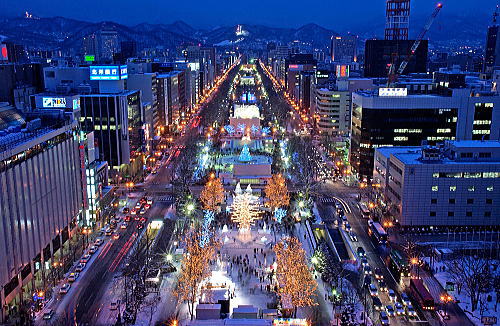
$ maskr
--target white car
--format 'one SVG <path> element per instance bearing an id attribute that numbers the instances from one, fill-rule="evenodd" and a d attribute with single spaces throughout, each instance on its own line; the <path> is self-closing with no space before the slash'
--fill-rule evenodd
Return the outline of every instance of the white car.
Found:
<path id="1" fill-rule="evenodd" d="M 90 254 L 94 254 L 96 251 L 97 253 L 97 251 L 99 247 L 95 245 L 94 245 L 89 248 L 89 252 Z"/>
<path id="2" fill-rule="evenodd" d="M 351 241 L 355 242 L 359 241 L 358 240 L 356 233 L 355 234 L 352 230 L 349 234 L 349 236 L 351 240 Z"/>
<path id="3" fill-rule="evenodd" d="M 62 294 L 66 294 L 69 290 L 71 286 L 69 283 L 66 283 L 60 288 L 59 293 Z"/>
<path id="4" fill-rule="evenodd" d="M 77 272 L 81 272 L 83 271 L 85 267 L 85 263 L 80 263 L 76 266 L 75 271 Z"/>
<path id="5" fill-rule="evenodd" d="M 80 263 L 86 263 L 90 260 L 91 256 L 90 254 L 86 254 L 80 259 Z"/>
<path id="6" fill-rule="evenodd" d="M 376 286 L 374 284 L 370 284 L 369 289 L 371 296 L 376 296 L 378 295 L 378 291 Z"/>
<path id="7" fill-rule="evenodd" d="M 94 243 L 95 246 L 100 246 L 103 242 L 104 241 L 100 238 L 97 238 Z"/>
<path id="8" fill-rule="evenodd" d="M 393 289 L 389 289 L 388 294 L 389 297 L 391 302 L 395 302 L 397 297 L 396 298 L 396 294 L 394 290 Z"/>

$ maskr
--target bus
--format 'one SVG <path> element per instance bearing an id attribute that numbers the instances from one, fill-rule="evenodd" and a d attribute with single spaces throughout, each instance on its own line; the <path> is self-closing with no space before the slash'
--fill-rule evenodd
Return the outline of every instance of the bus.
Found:
<path id="1" fill-rule="evenodd" d="M 394 277 L 394 278 L 398 283 L 402 277 L 410 277 L 410 270 L 408 261 L 401 252 L 395 249 L 392 249 L 388 258 L 387 263 L 389 270 Z"/>
<path id="2" fill-rule="evenodd" d="M 359 206 L 360 210 L 362 214 L 362 217 L 367 219 L 370 218 L 370 212 L 366 204 L 364 203 L 360 203 Z"/>
<path id="3" fill-rule="evenodd" d="M 410 279 L 410 292 L 413 297 L 420 305 L 424 310 L 435 310 L 434 302 L 433 298 L 427 289 L 424 285 L 422 279 Z"/>
<path id="4" fill-rule="evenodd" d="M 368 233 L 377 244 L 386 244 L 388 238 L 386 232 L 380 223 L 370 220 L 368 224 Z"/>

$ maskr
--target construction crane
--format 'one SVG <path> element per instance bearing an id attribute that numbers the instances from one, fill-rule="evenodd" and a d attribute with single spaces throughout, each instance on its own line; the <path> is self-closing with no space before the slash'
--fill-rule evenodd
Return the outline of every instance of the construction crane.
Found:
<path id="1" fill-rule="evenodd" d="M 392 84 L 397 80 L 398 76 L 402 74 L 406 68 L 409 62 L 415 54 L 418 47 L 428 31 L 432 25 L 436 17 L 442 8 L 443 7 L 442 3 L 438 3 L 434 11 L 421 31 L 410 49 L 410 50 L 406 59 L 402 61 L 397 71 L 395 73 L 394 61 L 391 65 L 389 69 L 388 81 L 388 85 Z"/>

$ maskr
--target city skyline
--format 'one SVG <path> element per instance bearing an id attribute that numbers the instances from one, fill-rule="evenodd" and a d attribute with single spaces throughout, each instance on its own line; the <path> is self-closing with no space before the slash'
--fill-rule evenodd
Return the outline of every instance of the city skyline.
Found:
<path id="1" fill-rule="evenodd" d="M 315 23 L 330 29 L 336 29 L 341 32 L 352 30 L 356 31 L 364 24 L 352 18 L 362 16 L 367 23 L 372 24 L 380 23 L 384 18 L 384 3 L 367 0 L 358 1 L 361 5 L 353 7 L 351 2 L 338 3 L 328 2 L 322 3 L 322 11 L 308 10 L 299 10 L 301 2 L 280 0 L 269 3 L 254 3 L 250 6 L 244 2 L 232 3 L 225 1 L 216 1 L 208 4 L 200 0 L 188 2 L 158 3 L 150 0 L 141 2 L 141 6 L 137 7 L 135 2 L 129 0 L 125 1 L 110 0 L 104 3 L 94 0 L 76 3 L 59 0 L 51 2 L 51 6 L 46 6 L 45 2 L 37 0 L 31 0 L 19 2 L 8 0 L 0 5 L 0 11 L 9 16 L 20 16 L 26 11 L 41 17 L 55 17 L 59 16 L 92 22 L 111 21 L 130 26 L 142 23 L 171 23 L 175 21 L 183 21 L 196 28 L 211 29 L 221 26 L 230 26 L 238 24 L 259 24 L 272 27 L 295 28 L 311 23 Z M 486 15 L 490 16 L 497 4 L 495 0 L 484 0 L 479 7 L 473 2 L 464 0 L 450 1 L 439 1 L 446 6 L 446 15 L 464 17 L 472 12 L 476 15 Z M 411 9 L 413 18 L 428 16 L 438 1 L 426 0 L 413 3 Z M 212 10 L 207 16 L 207 8 Z"/>

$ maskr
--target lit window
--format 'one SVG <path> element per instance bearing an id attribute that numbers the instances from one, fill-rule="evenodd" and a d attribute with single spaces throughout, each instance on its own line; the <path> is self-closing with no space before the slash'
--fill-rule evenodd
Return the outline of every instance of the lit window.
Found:
<path id="1" fill-rule="evenodd" d="M 438 186 L 432 186 L 432 191 L 436 192 L 437 190 L 438 192 Z"/>
<path id="2" fill-rule="evenodd" d="M 449 189 L 451 192 L 455 192 L 457 188 L 456 186 L 450 186 Z"/>
<path id="3" fill-rule="evenodd" d="M 469 192 L 474 192 L 475 191 L 475 187 L 473 186 L 469 186 L 468 189 Z"/>
<path id="4" fill-rule="evenodd" d="M 432 175 L 433 178 L 439 178 L 439 173 L 438 172 L 434 172 Z"/>
<path id="5" fill-rule="evenodd" d="M 492 192 L 493 190 L 493 186 L 489 186 L 487 187 L 487 191 L 488 191 Z"/>

